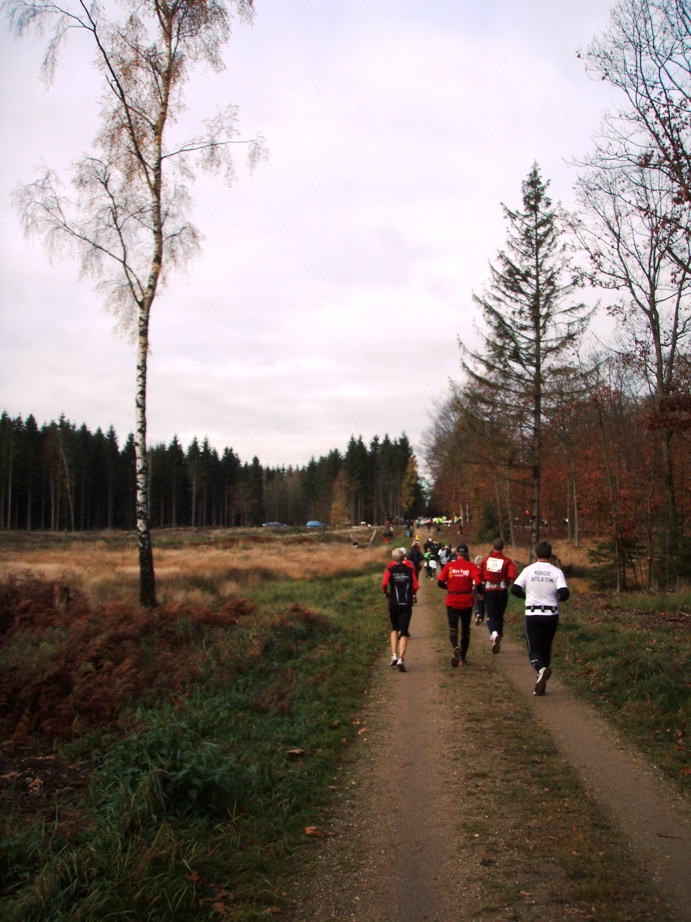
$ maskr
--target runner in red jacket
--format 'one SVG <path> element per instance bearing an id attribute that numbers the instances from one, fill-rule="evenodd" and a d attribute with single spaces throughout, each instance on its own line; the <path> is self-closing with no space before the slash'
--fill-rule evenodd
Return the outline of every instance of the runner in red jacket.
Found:
<path id="1" fill-rule="evenodd" d="M 470 626 L 474 602 L 473 590 L 480 586 L 481 580 L 480 572 L 477 566 L 469 560 L 467 544 L 459 544 L 456 550 L 457 557 L 445 565 L 438 580 L 438 585 L 447 591 L 445 602 L 449 627 L 449 636 L 453 651 L 451 662 L 452 667 L 458 667 L 459 663 L 466 665 L 466 656 L 470 640 Z M 461 624 L 461 643 L 459 648 L 458 641 L 458 623 L 460 618 Z"/>
<path id="2" fill-rule="evenodd" d="M 493 549 L 480 566 L 481 575 L 483 582 L 486 615 L 488 628 L 492 641 L 492 653 L 499 653 L 503 631 L 504 615 L 508 600 L 508 589 L 517 576 L 517 570 L 515 564 L 502 553 L 504 545 L 502 538 L 496 538 L 493 543 Z"/>

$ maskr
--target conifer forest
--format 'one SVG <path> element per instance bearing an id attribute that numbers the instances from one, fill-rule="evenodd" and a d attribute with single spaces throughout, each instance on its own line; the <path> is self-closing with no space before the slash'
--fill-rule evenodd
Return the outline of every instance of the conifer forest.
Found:
<path id="1" fill-rule="evenodd" d="M 423 513 L 424 503 L 414 454 L 406 436 L 391 440 L 387 435 L 366 445 L 361 438 L 352 437 L 343 455 L 336 449 L 302 467 L 264 468 L 257 457 L 244 463 L 230 447 L 220 453 L 205 440 L 194 439 L 184 448 L 175 435 L 168 445 L 156 443 L 148 451 L 151 476 L 151 522 L 153 527 L 258 527 L 268 520 L 288 525 L 304 524 L 311 519 L 334 525 L 363 521 L 382 522 L 389 518 Z M 11 418 L 5 411 L 0 418 L 0 522 L 5 530 L 84 531 L 106 529 L 134 530 L 135 462 L 133 434 L 121 443 L 113 428 L 92 432 L 84 423 L 78 427 L 64 418 L 39 426 L 33 416 Z"/>

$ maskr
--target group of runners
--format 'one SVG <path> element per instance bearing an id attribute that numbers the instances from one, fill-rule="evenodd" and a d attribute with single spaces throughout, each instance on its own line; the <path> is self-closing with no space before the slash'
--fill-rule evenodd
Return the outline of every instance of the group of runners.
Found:
<path id="1" fill-rule="evenodd" d="M 504 542 L 497 537 L 489 554 L 471 561 L 467 544 L 460 543 L 441 567 L 437 582 L 439 587 L 446 590 L 445 602 L 452 652 L 451 667 L 466 665 L 473 614 L 478 625 L 486 618 L 493 654 L 500 652 L 509 593 L 525 601 L 525 626 L 529 659 L 536 673 L 534 695 L 543 696 L 551 673 L 551 651 L 559 620 L 559 603 L 568 600 L 569 590 L 562 570 L 551 563 L 552 548 L 548 541 L 540 541 L 535 548 L 536 561 L 518 575 L 516 566 L 503 552 Z M 404 548 L 396 548 L 383 576 L 382 590 L 388 596 L 391 627 L 391 667 L 406 672 L 405 655 L 410 635 L 409 627 L 419 588 L 419 574 L 426 560 L 417 540 L 409 552 Z"/>

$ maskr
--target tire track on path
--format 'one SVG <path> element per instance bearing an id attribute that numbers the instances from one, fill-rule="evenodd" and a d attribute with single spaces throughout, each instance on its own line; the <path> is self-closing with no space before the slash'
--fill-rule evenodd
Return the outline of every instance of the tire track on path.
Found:
<path id="1" fill-rule="evenodd" d="M 576 768 L 588 792 L 613 820 L 644 867 L 675 907 L 679 922 L 691 922 L 691 809 L 661 773 L 623 741 L 611 724 L 591 707 L 580 702 L 556 678 L 550 679 L 547 695 L 539 699 L 532 697 L 535 674 L 529 664 L 525 647 L 505 639 L 496 663 L 521 693 L 530 699 L 535 714 L 545 723 L 563 756 Z"/>

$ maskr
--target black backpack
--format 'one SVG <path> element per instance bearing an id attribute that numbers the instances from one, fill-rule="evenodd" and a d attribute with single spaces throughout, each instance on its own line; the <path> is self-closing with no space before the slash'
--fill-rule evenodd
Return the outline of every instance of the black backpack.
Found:
<path id="1" fill-rule="evenodd" d="M 391 610 L 406 609 L 412 606 L 413 571 L 410 566 L 402 562 L 391 567 L 389 581 L 389 606 Z"/>

